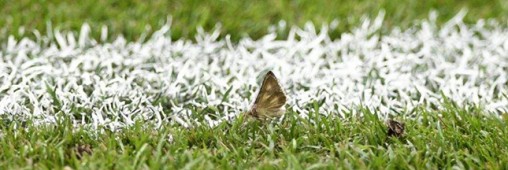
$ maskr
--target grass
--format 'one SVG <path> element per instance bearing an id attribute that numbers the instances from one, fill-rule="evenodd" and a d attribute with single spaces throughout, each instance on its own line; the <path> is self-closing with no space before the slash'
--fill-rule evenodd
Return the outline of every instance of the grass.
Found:
<path id="1" fill-rule="evenodd" d="M 149 2 L 132 0 L 125 1 L 119 0 L 102 1 L 98 0 L 81 1 L 37 0 L 2 0 L 0 4 L 0 26 L 2 30 L 0 34 L 0 40 L 5 40 L 7 35 L 15 35 L 19 37 L 25 34 L 32 36 L 31 30 L 36 29 L 44 33 L 52 28 L 47 25 L 65 30 L 79 31 L 84 22 L 91 24 L 93 33 L 97 39 L 100 35 L 100 29 L 103 25 L 108 26 L 110 34 L 117 35 L 122 34 L 129 40 L 136 40 L 142 33 L 156 30 L 165 23 L 168 16 L 173 16 L 171 35 L 173 39 L 184 38 L 193 39 L 196 32 L 196 28 L 200 26 L 208 30 L 213 29 L 220 22 L 222 26 L 222 35 L 230 34 L 234 41 L 246 36 L 258 38 L 266 34 L 270 25 L 276 25 L 281 20 L 285 20 L 288 25 L 294 25 L 303 26 L 306 22 L 310 21 L 316 24 L 329 23 L 336 19 L 340 22 L 336 31 L 331 32 L 332 38 L 339 37 L 341 32 L 348 31 L 359 23 L 362 16 L 366 15 L 373 19 L 382 8 L 386 10 L 384 27 L 389 30 L 396 26 L 404 27 L 412 25 L 415 20 L 427 18 L 430 10 L 436 10 L 440 15 L 437 22 L 442 23 L 447 21 L 463 8 L 469 9 L 464 22 L 474 23 L 481 18 L 492 18 L 505 21 L 508 15 L 508 3 L 503 0 L 494 0 L 487 3 L 481 0 L 464 1 L 460 0 L 429 0 L 425 1 L 415 0 L 410 0 L 403 3 L 391 0 L 365 1 L 348 1 L 344 0 L 332 1 L 293 0 L 275 1 L 266 0 L 258 1 L 238 1 L 230 0 L 210 1 L 188 0 L 154 0 Z M 287 32 L 280 32 L 282 39 Z M 21 27 L 24 27 L 23 31 L 19 31 Z"/>
<path id="2" fill-rule="evenodd" d="M 354 116 L 350 114 L 342 118 L 313 113 L 307 118 L 301 118 L 294 112 L 288 112 L 286 119 L 279 123 L 266 123 L 245 119 L 241 117 L 229 123 L 223 123 L 213 128 L 202 126 L 186 129 L 179 126 L 165 125 L 157 129 L 139 122 L 133 127 L 116 132 L 91 133 L 85 128 L 73 129 L 69 121 L 62 121 L 55 125 L 41 127 L 29 126 L 22 128 L 15 128 L 14 124 L 1 127 L 2 136 L 0 142 L 0 169 L 50 169 L 68 167 L 79 169 L 114 169 L 119 167 L 129 169 L 207 169 L 211 168 L 230 169 L 258 168 L 263 169 L 335 169 L 339 168 L 384 169 L 448 169 L 455 167 L 462 169 L 500 169 L 508 167 L 508 156 L 504 153 L 508 152 L 508 131 L 506 127 L 508 120 L 482 114 L 478 108 L 458 108 L 451 104 L 445 104 L 447 108 L 437 111 L 416 110 L 419 116 L 415 118 L 395 118 L 406 122 L 406 132 L 403 138 L 387 137 L 385 124 L 374 115 L 375 111 L 359 109 L 365 116 Z M 85 147 L 89 153 L 78 153 L 76 147 Z"/>
<path id="3" fill-rule="evenodd" d="M 265 123 L 239 118 L 212 128 L 205 126 L 186 128 L 168 123 L 158 127 L 140 122 L 128 128 L 113 132 L 101 127 L 98 131 L 84 127 L 74 127 L 70 120 L 64 119 L 53 125 L 36 126 L 29 122 L 13 122 L 0 117 L 0 169 L 56 169 L 66 167 L 81 169 L 206 169 L 214 168 L 231 169 L 257 168 L 262 169 L 361 169 L 449 169 L 456 167 L 463 169 L 502 169 L 508 167 L 508 145 L 508 119 L 490 115 L 475 107 L 460 107 L 446 100 L 443 108 L 438 110 L 415 109 L 417 117 L 408 118 L 400 117 L 395 118 L 406 123 L 406 135 L 400 138 L 386 136 L 387 128 L 376 115 L 377 111 L 360 108 L 355 109 L 364 116 L 356 116 L 349 112 L 346 117 L 326 116 L 311 111 L 309 118 L 298 117 L 296 112 L 288 111 L 285 119 L 280 122 Z M 316 23 L 328 23 L 337 18 L 340 22 L 338 28 L 330 33 L 332 38 L 338 38 L 341 32 L 348 31 L 359 23 L 364 13 L 372 19 L 382 9 L 386 10 L 383 30 L 390 30 L 394 27 L 405 27 L 420 19 L 427 18 L 429 11 L 434 8 L 440 15 L 438 23 L 446 22 L 464 7 L 470 11 L 463 21 L 472 23 L 481 18 L 492 18 L 506 22 L 508 11 L 508 2 L 497 0 L 487 3 L 481 0 L 463 1 L 430 0 L 426 1 L 410 0 L 403 3 L 388 0 L 370 1 L 331 1 L 325 2 L 309 1 L 236 1 L 228 0 L 218 1 L 176 0 L 168 1 L 156 0 L 148 2 L 136 1 L 106 1 L 92 0 L 88 1 L 26 0 L 0 0 L 0 43 L 10 34 L 20 37 L 33 36 L 28 32 L 34 28 L 44 33 L 55 28 L 78 32 L 85 21 L 92 25 L 92 34 L 98 39 L 101 26 L 106 25 L 112 35 L 123 34 L 129 40 L 136 40 L 142 33 L 156 30 L 165 22 L 168 15 L 173 17 L 171 35 L 174 39 L 194 37 L 199 26 L 209 30 L 221 22 L 223 35 L 230 34 L 235 41 L 247 35 L 256 39 L 266 34 L 270 25 L 275 25 L 284 20 L 290 25 L 302 26 L 308 21 Z M 56 89 L 47 83 L 46 88 L 52 99 L 52 107 L 46 108 L 59 114 L 64 112 Z M 73 111 L 78 116 L 89 108 L 78 108 Z M 208 109 L 206 113 L 217 114 L 217 109 Z M 201 114 L 193 114 L 197 120 L 204 120 Z M 312 110 L 320 110 L 317 103 Z M 164 106 L 169 101 L 160 101 Z M 280 32 L 282 39 L 286 32 Z"/>

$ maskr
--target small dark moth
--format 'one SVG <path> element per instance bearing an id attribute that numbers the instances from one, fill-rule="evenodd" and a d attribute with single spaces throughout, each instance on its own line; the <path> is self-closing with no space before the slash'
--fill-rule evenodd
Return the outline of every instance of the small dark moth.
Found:
<path id="1" fill-rule="evenodd" d="M 390 136 L 402 137 L 404 135 L 405 125 L 404 123 L 389 119 L 385 122 L 388 127 L 388 130 L 387 135 Z"/>
<path id="2" fill-rule="evenodd" d="M 283 90 L 273 72 L 269 71 L 265 76 L 260 89 L 257 95 L 253 105 L 251 109 L 246 113 L 254 118 L 261 119 L 267 119 L 274 118 L 282 116 L 285 112 L 284 106 L 286 102 L 287 98 L 283 91 Z"/>

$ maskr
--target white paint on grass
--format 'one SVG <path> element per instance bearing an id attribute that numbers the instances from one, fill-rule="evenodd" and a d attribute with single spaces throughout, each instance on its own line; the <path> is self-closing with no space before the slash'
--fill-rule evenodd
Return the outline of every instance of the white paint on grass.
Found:
<path id="1" fill-rule="evenodd" d="M 250 106 L 258 86 L 256 79 L 264 69 L 272 69 L 279 78 L 289 98 L 288 106 L 305 116 L 313 107 L 309 104 L 314 101 L 325 100 L 320 110 L 323 114 L 341 114 L 358 106 L 366 106 L 381 114 L 415 114 L 408 111 L 418 106 L 429 107 L 433 105 L 441 107 L 443 94 L 460 105 L 476 104 L 493 113 L 504 113 L 508 108 L 507 90 L 508 48 L 508 29 L 492 21 L 481 20 L 472 25 L 466 25 L 461 21 L 465 13 L 460 13 L 441 28 L 435 25 L 435 15 L 408 30 L 395 29 L 386 34 L 380 35 L 379 30 L 382 24 L 382 14 L 374 20 L 365 19 L 361 25 L 333 40 L 327 34 L 329 27 L 322 27 L 319 31 L 311 24 L 307 24 L 303 29 L 292 27 L 286 40 L 276 40 L 276 34 L 269 34 L 258 40 L 246 38 L 235 44 L 229 41 L 228 35 L 225 39 L 219 39 L 219 32 L 206 33 L 200 30 L 195 42 L 188 40 L 173 41 L 169 38 L 170 26 L 163 27 L 145 42 L 130 42 L 120 37 L 110 43 L 90 39 L 90 26 L 84 25 L 79 35 L 54 31 L 53 38 L 41 36 L 36 39 L 25 38 L 18 40 L 11 38 L 3 43 L 0 55 L 0 113 L 2 117 L 18 119 L 33 118 L 37 123 L 54 122 L 61 115 L 70 116 L 76 125 L 106 126 L 114 129 L 133 124 L 137 119 L 158 124 L 175 123 L 188 127 L 194 124 L 203 124 L 215 125 L 217 119 L 222 120 L 232 119 Z M 275 29 L 285 29 L 285 23 L 281 22 Z M 101 39 L 106 39 L 108 35 L 102 34 Z M 334 22 L 333 28 L 337 27 L 338 22 Z M 232 88 L 228 96 L 223 96 Z"/>

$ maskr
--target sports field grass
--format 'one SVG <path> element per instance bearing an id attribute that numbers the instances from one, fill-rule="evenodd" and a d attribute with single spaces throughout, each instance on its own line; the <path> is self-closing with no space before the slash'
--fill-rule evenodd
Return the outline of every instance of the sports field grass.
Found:
<path id="1" fill-rule="evenodd" d="M 393 1 L 334 1 L 318 3 L 314 1 L 260 1 L 256 3 L 235 1 L 153 1 L 149 3 L 134 1 L 99 1 L 63 2 L 20 0 L 22 1 L 0 1 L 0 31 L 0 144 L 0 169 L 297 169 L 508 169 L 508 127 L 508 78 L 508 29 L 506 25 L 507 2 L 501 1 L 411 1 L 403 4 Z M 250 108 L 262 77 L 267 70 L 273 70 L 288 98 L 285 117 L 267 122 L 248 119 L 241 114 Z M 389 118 L 406 123 L 403 137 L 388 136 L 384 121 Z M 37 28 L 40 34 L 29 34 L 31 28 Z M 170 25 L 165 22 L 168 15 L 173 15 Z M 25 34 L 18 34 L 20 26 L 25 27 Z M 219 29 L 212 29 L 219 22 L 223 26 Z M 468 12 L 458 12 L 468 6 Z"/>
<path id="2" fill-rule="evenodd" d="M 64 121 L 55 126 L 40 127 L 2 126 L 1 155 L 0 166 L 6 169 L 58 169 L 66 166 L 78 169 L 160 169 L 208 169 L 212 168 L 227 169 L 259 168 L 266 169 L 335 169 L 339 168 L 354 169 L 406 169 L 411 168 L 422 169 L 448 169 L 452 168 L 467 169 L 502 169 L 508 167 L 507 145 L 508 139 L 507 120 L 483 115 L 473 108 L 463 109 L 447 104 L 448 108 L 438 111 L 418 110 L 419 116 L 414 119 L 403 120 L 406 124 L 406 134 L 403 138 L 387 137 L 385 124 L 367 110 L 362 110 L 364 117 L 348 116 L 343 118 L 323 116 L 311 113 L 308 119 L 295 116 L 293 112 L 288 112 L 286 119 L 279 123 L 265 124 L 254 121 L 243 123 L 241 118 L 230 122 L 224 122 L 213 128 L 205 126 L 188 129 L 177 126 L 164 125 L 160 128 L 147 127 L 141 122 L 120 132 L 104 131 L 96 134 L 84 129 L 76 129 L 68 122 Z"/>
<path id="3" fill-rule="evenodd" d="M 310 21 L 318 26 L 324 23 L 330 23 L 335 20 L 340 22 L 337 29 L 331 32 L 333 38 L 340 36 L 343 31 L 349 31 L 360 23 L 360 19 L 364 16 L 372 18 L 376 16 L 379 10 L 386 9 L 386 17 L 383 27 L 390 29 L 394 27 L 407 27 L 411 25 L 417 20 L 428 18 L 429 11 L 436 10 L 440 15 L 437 22 L 442 23 L 447 21 L 462 9 L 468 9 L 468 14 L 463 21 L 467 23 L 473 23 L 482 18 L 493 18 L 503 21 L 508 19 L 508 2 L 501 0 L 484 1 L 480 0 L 463 1 L 459 0 L 429 0 L 425 1 L 413 0 L 402 2 L 388 0 L 370 1 L 355 1 L 345 0 L 329 1 L 295 0 L 273 1 L 268 0 L 256 1 L 237 1 L 231 0 L 211 1 L 189 0 L 155 0 L 146 2 L 130 0 L 126 1 L 118 0 L 100 1 L 102 0 L 73 1 L 47 0 L 43 1 L 27 0 L 2 0 L 0 4 L 0 35 L 0 39 L 5 39 L 6 35 L 20 35 L 20 27 L 24 27 L 24 35 L 31 35 L 31 30 L 36 29 L 44 33 L 55 28 L 78 31 L 84 22 L 91 24 L 94 35 L 97 39 L 100 35 L 99 29 L 104 25 L 108 27 L 111 34 L 117 35 L 122 34 L 128 39 L 133 40 L 137 39 L 142 33 L 155 31 L 165 23 L 168 16 L 172 16 L 173 22 L 171 33 L 173 39 L 183 38 L 193 39 L 196 34 L 196 27 L 202 27 L 210 31 L 220 22 L 222 35 L 229 34 L 235 41 L 247 35 L 254 38 L 259 38 L 267 33 L 269 26 L 276 25 L 283 19 L 288 26 L 296 25 L 301 26 Z M 281 39 L 288 33 L 281 32 Z"/>

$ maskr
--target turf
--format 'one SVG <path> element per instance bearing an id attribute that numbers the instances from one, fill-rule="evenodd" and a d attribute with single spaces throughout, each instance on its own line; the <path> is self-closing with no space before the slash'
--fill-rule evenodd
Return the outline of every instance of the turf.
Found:
<path id="1" fill-rule="evenodd" d="M 404 3 L 389 0 L 371 1 L 207 1 L 104 1 L 6 0 L 0 2 L 0 71 L 0 110 L 0 169 L 233 169 L 453 169 L 506 169 L 508 165 L 508 147 L 506 107 L 505 78 L 506 30 L 503 26 L 464 25 L 461 21 L 445 28 L 418 21 L 427 18 L 432 8 L 440 14 L 436 24 L 443 24 L 465 7 L 469 10 L 463 21 L 467 24 L 476 23 L 481 18 L 493 18 L 502 23 L 507 20 L 508 3 L 499 0 L 488 3 L 478 0 L 469 1 L 411 0 Z M 281 79 L 293 100 L 287 106 L 289 110 L 280 122 L 262 122 L 234 116 L 252 97 L 255 75 L 273 62 L 271 55 L 279 56 Z M 331 23 L 337 18 L 339 25 L 324 38 L 309 30 L 299 30 L 297 39 L 287 40 L 289 29 L 279 32 L 278 38 L 286 41 L 272 41 L 267 34 L 271 25 L 303 26 L 306 22 Z M 385 112 L 398 116 L 392 118 L 406 123 L 404 137 L 389 137 L 381 115 Z M 160 34 L 147 42 L 134 42 L 144 33 L 158 30 L 166 21 L 168 14 L 172 16 L 171 38 L 183 41 L 170 41 Z M 361 16 L 376 17 L 381 9 L 386 11 L 382 27 L 373 35 L 364 35 L 369 29 L 357 29 L 364 23 Z M 195 32 L 199 25 L 210 31 L 220 22 L 222 36 L 230 34 L 232 39 L 244 42 L 230 47 L 230 41 Z M 116 39 L 111 43 L 96 41 L 104 24 L 110 35 L 124 35 L 128 41 Z M 62 30 L 70 30 L 78 35 L 84 22 L 89 22 L 94 38 L 76 38 Z M 411 76 L 425 74 L 425 83 L 417 88 L 427 90 L 409 93 L 413 87 L 404 85 L 408 82 L 419 84 Z M 215 75 L 215 81 L 208 79 L 197 81 L 178 74 L 182 69 L 196 77 Z M 175 114 L 190 113 L 193 124 L 184 127 Z M 324 75 L 342 77 L 348 88 L 337 88 L 335 80 L 324 79 Z M 32 38 L 31 29 L 35 29 L 50 37 Z M 209 120 L 207 116 L 227 117 L 233 113 L 230 121 Z M 369 89 L 372 95 L 386 94 L 388 102 L 366 94 Z M 347 72 L 347 65 L 362 64 L 355 72 Z M 256 38 L 267 36 L 267 41 L 250 41 L 243 36 Z M 240 64 L 256 59 L 257 65 L 246 67 Z M 400 111 L 389 110 L 409 105 L 416 108 Z M 412 26 L 415 22 L 422 25 L 407 30 L 394 28 Z M 329 61 L 329 66 L 312 67 L 321 61 Z M 459 104 L 444 96 L 445 91 L 452 98 L 462 99 Z M 345 107 L 345 105 L 362 105 L 355 102 L 377 107 Z M 17 36 L 11 42 L 5 41 L 8 35 Z M 384 41 L 369 41 L 380 35 Z M 386 59 L 376 60 L 378 55 L 387 55 Z M 325 96 L 332 97 L 312 102 L 316 98 Z M 188 39 L 202 40 L 192 44 Z M 331 42 L 342 35 L 346 38 Z M 380 42 L 372 47 L 368 42 Z M 389 78 L 399 80 L 389 84 Z M 211 121 L 219 125 L 207 126 Z M 228 65 L 226 70 L 218 65 Z M 157 119 L 153 115 L 166 116 Z M 414 45 L 407 41 L 422 43 Z M 34 118 L 25 121 L 25 116 Z"/>
<path id="2" fill-rule="evenodd" d="M 7 35 L 32 35 L 31 30 L 36 29 L 44 33 L 57 28 L 64 30 L 78 31 L 84 22 L 90 23 L 93 30 L 99 30 L 103 25 L 109 27 L 109 33 L 116 35 L 122 34 L 129 40 L 136 40 L 142 33 L 155 31 L 165 23 L 168 16 L 172 16 L 172 29 L 171 36 L 175 39 L 182 38 L 193 39 L 196 34 L 196 27 L 204 27 L 206 31 L 213 29 L 217 23 L 221 23 L 223 35 L 230 34 L 233 40 L 238 40 L 246 35 L 256 39 L 266 34 L 270 25 L 276 25 L 283 19 L 287 25 L 302 26 L 309 21 L 318 25 L 336 20 L 340 22 L 337 29 L 331 33 L 333 38 L 339 37 L 342 32 L 349 31 L 360 23 L 360 19 L 365 15 L 371 18 L 375 17 L 380 10 L 386 10 L 386 19 L 383 27 L 390 30 L 394 27 L 404 27 L 411 26 L 415 20 L 427 18 L 430 10 L 435 10 L 440 14 L 439 23 L 447 21 L 462 9 L 468 9 L 468 14 L 465 19 L 465 23 L 473 23 L 482 18 L 492 18 L 501 21 L 508 19 L 508 3 L 503 0 L 494 0 L 487 3 L 482 0 L 463 1 L 459 0 L 429 0 L 425 1 L 413 0 L 401 2 L 389 0 L 369 1 L 351 1 L 347 0 L 329 1 L 295 0 L 273 1 L 268 0 L 256 1 L 239 1 L 231 0 L 211 1 L 189 0 L 156 0 L 152 1 L 118 0 L 100 1 L 102 0 L 74 1 L 46 0 L 42 1 L 32 0 L 2 0 L 0 4 L 0 39 L 5 40 Z M 100 35 L 100 31 L 92 32 L 97 39 Z M 288 32 L 281 32 L 282 39 Z"/>
<path id="3" fill-rule="evenodd" d="M 358 108 L 365 116 L 356 116 L 349 114 L 344 117 L 329 117 L 313 113 L 307 118 L 296 117 L 294 112 L 288 112 L 285 119 L 280 122 L 262 122 L 241 117 L 231 122 L 224 122 L 216 127 L 201 126 L 188 129 L 180 126 L 165 125 L 159 128 L 155 128 L 140 122 L 130 128 L 123 129 L 113 133 L 105 129 L 100 133 L 92 133 L 86 128 L 73 129 L 68 121 L 62 120 L 59 124 L 40 127 L 15 125 L 1 126 L 2 136 L 0 142 L 0 168 L 5 169 L 51 169 L 67 167 L 79 169 L 147 169 L 207 169 L 211 168 L 230 169 L 258 168 L 265 169 L 335 169 L 339 168 L 352 169 L 411 169 L 448 169 L 452 168 L 467 169 L 502 169 L 507 167 L 508 135 L 507 127 L 508 120 L 484 115 L 475 108 L 458 108 L 449 102 L 446 109 L 438 111 L 418 110 L 420 116 L 409 119 L 398 117 L 394 119 L 407 123 L 404 137 L 390 137 L 386 135 L 387 129 L 383 122 L 374 115 L 374 111 Z"/>

